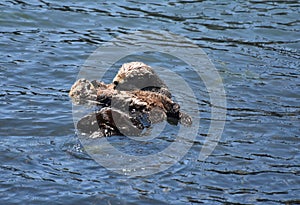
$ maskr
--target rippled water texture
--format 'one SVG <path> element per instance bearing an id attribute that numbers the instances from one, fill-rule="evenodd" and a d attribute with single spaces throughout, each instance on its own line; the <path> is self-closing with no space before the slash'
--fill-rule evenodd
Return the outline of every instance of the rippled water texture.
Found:
<path id="1" fill-rule="evenodd" d="M 0 161 L 0 192 L 1 204 L 198 204 L 293 204 L 300 203 L 300 163 L 299 144 L 300 106 L 299 102 L 300 92 L 300 23 L 299 18 L 300 6 L 299 1 L 162 1 L 95 1 L 12 0 L 0 2 L 0 46 L 0 102 L 1 106 L 0 119 Z M 67 94 L 85 60 L 96 49 L 102 44 L 119 35 L 139 31 L 154 31 L 169 31 L 189 38 L 209 55 L 223 79 L 227 97 L 227 118 L 222 138 L 213 153 L 204 161 L 198 161 L 197 157 L 208 131 L 210 120 L 211 103 L 204 85 L 198 88 L 200 120 L 200 128 L 194 144 L 185 157 L 166 171 L 146 177 L 131 178 L 108 171 L 89 157 L 80 146 L 74 127 L 72 116 L 72 106 Z M 185 77 L 191 84 L 199 79 L 186 71 Z M 169 137 L 159 139 L 164 144 L 168 144 Z M 174 63 L 174 69 L 185 70 Z M 116 139 L 116 143 L 125 143 L 120 139 Z M 130 152 L 130 147 L 125 148 Z"/>

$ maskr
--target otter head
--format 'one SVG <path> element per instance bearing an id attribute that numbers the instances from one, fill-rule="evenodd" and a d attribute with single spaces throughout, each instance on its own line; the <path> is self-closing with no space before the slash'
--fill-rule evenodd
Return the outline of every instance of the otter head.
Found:
<path id="1" fill-rule="evenodd" d="M 151 67 L 141 62 L 129 62 L 131 63 L 127 63 L 123 64 L 119 71 L 113 80 L 113 82 L 118 90 L 129 90 L 142 89 L 149 86 L 154 86 L 152 78 L 155 75 Z"/>
<path id="2" fill-rule="evenodd" d="M 71 88 L 69 95 L 72 100 L 75 104 L 83 104 L 89 101 L 95 101 L 97 97 L 97 95 L 96 97 L 97 91 L 94 85 L 89 81 L 85 79 L 78 79 Z"/>
<path id="3" fill-rule="evenodd" d="M 120 85 L 118 84 L 123 84 L 126 76 L 125 75 L 124 73 L 118 73 L 113 80 L 113 84 L 116 86 Z"/>

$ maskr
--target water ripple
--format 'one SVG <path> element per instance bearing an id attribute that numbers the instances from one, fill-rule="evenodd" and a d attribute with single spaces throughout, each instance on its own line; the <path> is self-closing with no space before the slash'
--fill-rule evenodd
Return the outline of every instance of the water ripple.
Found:
<path id="1" fill-rule="evenodd" d="M 47 0 L 11 0 L 0 3 L 1 12 L 0 63 L 0 122 L 1 126 L 0 169 L 1 178 L 0 182 L 1 202 L 5 204 L 43 204 L 47 203 L 68 204 L 88 203 L 121 204 L 192 204 L 196 203 L 211 204 L 299 204 L 299 140 L 300 134 L 298 126 L 300 120 L 299 93 L 300 60 L 299 49 L 299 1 L 267 1 L 263 0 L 239 1 L 197 1 L 183 0 L 139 2 L 135 0 L 102 2 L 89 0 L 78 2 L 71 2 Z M 86 58 L 100 45 L 121 34 L 133 33 L 137 31 L 165 30 L 188 37 L 196 44 L 204 48 L 222 76 L 227 94 L 227 115 L 226 125 L 221 140 L 211 156 L 203 162 L 196 159 L 208 136 L 207 131 L 210 124 L 210 112 L 215 105 L 211 104 L 204 85 L 199 86 L 195 81 L 201 81 L 189 69 L 174 62 L 169 64 L 171 68 L 181 70 L 192 86 L 197 86 L 200 116 L 200 124 L 199 133 L 192 148 L 184 158 L 165 172 L 142 178 L 127 178 L 110 172 L 92 160 L 85 152 L 74 132 L 72 117 L 72 106 L 67 94 Z M 170 143 L 170 137 L 166 136 L 159 139 L 162 143 Z M 175 47 L 181 48 L 186 45 L 182 42 L 173 42 Z M 153 62 L 164 58 L 159 55 L 152 58 Z M 130 147 L 126 146 L 127 151 L 132 153 Z M 150 31 L 147 38 L 151 38 Z"/>

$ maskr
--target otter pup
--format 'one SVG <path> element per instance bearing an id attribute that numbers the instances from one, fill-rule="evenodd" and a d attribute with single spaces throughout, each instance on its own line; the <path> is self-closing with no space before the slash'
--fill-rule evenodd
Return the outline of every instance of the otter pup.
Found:
<path id="1" fill-rule="evenodd" d="M 106 104 L 111 107 L 120 110 L 124 112 L 128 112 L 132 115 L 141 115 L 146 114 L 149 118 L 150 122 L 154 123 L 162 121 L 166 119 L 170 122 L 180 122 L 186 125 L 191 125 L 191 120 L 189 116 L 181 112 L 180 111 L 180 106 L 176 103 L 166 96 L 159 93 L 148 91 L 137 90 L 131 91 L 120 91 L 109 89 L 104 90 L 100 88 L 97 92 L 97 101 L 101 104 Z"/>
<path id="2" fill-rule="evenodd" d="M 163 94 L 170 98 L 172 96 L 166 85 L 158 76 L 151 67 L 141 62 L 129 62 L 131 63 L 127 63 L 123 64 L 116 75 L 113 80 L 113 84 L 115 84 L 117 90 L 142 90 L 156 92 Z"/>

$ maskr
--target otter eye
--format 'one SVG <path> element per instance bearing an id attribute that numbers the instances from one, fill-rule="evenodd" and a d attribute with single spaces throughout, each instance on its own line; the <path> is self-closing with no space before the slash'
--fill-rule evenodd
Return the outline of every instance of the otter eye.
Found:
<path id="1" fill-rule="evenodd" d="M 120 83 L 118 81 L 115 81 L 113 82 L 116 86 Z"/>

